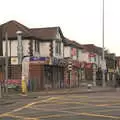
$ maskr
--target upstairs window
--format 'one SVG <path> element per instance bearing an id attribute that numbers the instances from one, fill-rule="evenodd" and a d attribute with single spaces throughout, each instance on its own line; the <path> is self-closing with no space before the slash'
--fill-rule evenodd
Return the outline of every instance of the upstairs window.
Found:
<path id="1" fill-rule="evenodd" d="M 55 48 L 56 54 L 62 55 L 61 54 L 61 41 L 56 41 L 56 45 Z"/>
<path id="2" fill-rule="evenodd" d="M 39 47 L 39 41 L 37 40 L 35 40 L 35 52 L 39 52 L 40 48 Z"/>

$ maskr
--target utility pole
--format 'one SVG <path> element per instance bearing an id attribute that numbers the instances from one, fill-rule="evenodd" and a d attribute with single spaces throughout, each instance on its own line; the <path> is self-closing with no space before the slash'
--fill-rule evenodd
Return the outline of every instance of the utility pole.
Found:
<path id="1" fill-rule="evenodd" d="M 102 86 L 105 87 L 106 86 L 105 79 L 105 60 L 104 47 L 104 0 L 103 1 L 103 17 L 102 24 L 103 22 L 102 27 L 102 46 L 103 44 L 102 53 Z"/>
<path id="2" fill-rule="evenodd" d="M 5 36 L 6 45 L 5 58 L 5 78 L 6 88 L 6 92 L 8 96 L 8 36 L 6 31 Z"/>
<path id="3" fill-rule="evenodd" d="M 96 67 L 94 63 L 93 66 L 93 85 L 96 86 Z"/>

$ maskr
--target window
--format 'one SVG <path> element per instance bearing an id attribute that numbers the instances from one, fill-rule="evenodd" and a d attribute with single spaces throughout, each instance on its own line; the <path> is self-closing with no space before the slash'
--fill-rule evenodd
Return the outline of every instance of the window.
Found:
<path id="1" fill-rule="evenodd" d="M 39 41 L 37 40 L 35 40 L 35 52 L 39 52 Z"/>
<path id="2" fill-rule="evenodd" d="M 77 59 L 79 59 L 79 50 L 77 48 Z"/>
<path id="3" fill-rule="evenodd" d="M 92 62 L 91 57 L 89 57 L 89 62 Z"/>
<path id="4" fill-rule="evenodd" d="M 94 58 L 94 62 L 96 62 L 96 55 Z"/>
<path id="5" fill-rule="evenodd" d="M 61 52 L 61 41 L 56 41 L 55 50 L 57 55 L 58 53 L 60 56 Z"/>

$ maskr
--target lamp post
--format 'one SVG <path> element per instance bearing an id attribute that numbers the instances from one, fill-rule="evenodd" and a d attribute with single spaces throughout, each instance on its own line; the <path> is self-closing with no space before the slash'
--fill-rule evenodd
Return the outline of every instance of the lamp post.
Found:
<path id="1" fill-rule="evenodd" d="M 22 38 L 22 31 L 17 31 L 16 34 L 17 34 L 18 44 L 17 48 L 18 60 L 18 64 L 22 64 L 23 51 Z"/>
<path id="2" fill-rule="evenodd" d="M 5 36 L 6 45 L 5 58 L 6 56 L 5 63 L 5 73 L 6 87 L 6 92 L 8 96 L 8 35 L 6 31 Z"/>
<path id="3" fill-rule="evenodd" d="M 102 25 L 102 86 L 105 87 L 106 86 L 105 79 L 105 60 L 104 47 L 104 0 L 103 1 L 103 11 L 102 16 L 103 14 Z"/>

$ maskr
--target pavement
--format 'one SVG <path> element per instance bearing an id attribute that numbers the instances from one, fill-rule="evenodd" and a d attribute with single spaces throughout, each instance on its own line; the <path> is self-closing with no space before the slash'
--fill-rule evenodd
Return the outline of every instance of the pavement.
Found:
<path id="1" fill-rule="evenodd" d="M 117 89 L 110 87 L 104 87 L 106 88 L 100 87 L 92 87 L 89 89 L 86 87 L 82 87 L 78 88 L 70 88 L 64 89 L 66 88 L 62 89 L 59 89 L 47 90 L 36 92 L 28 92 L 27 94 L 17 93 L 11 93 L 7 95 L 5 94 L 3 98 L 1 99 L 0 100 L 0 105 L 4 105 L 11 104 L 15 102 L 19 99 L 34 99 L 39 97 L 42 96 L 58 95 L 62 95 L 73 94 L 81 94 L 92 93 L 105 92 L 118 91 Z"/>
<path id="2" fill-rule="evenodd" d="M 0 107 L 0 111 L 5 111 L 0 113 L 0 120 L 120 120 L 120 92 L 118 91 L 113 91 L 109 92 L 99 92 L 80 94 L 68 94 L 60 95 L 40 96 L 40 97 L 33 99 L 21 99 L 20 102 L 18 98 L 18 103 L 16 103 L 12 105 L 7 105 L 5 109 L 5 107 Z M 20 107 L 19 105 L 20 103 Z M 7 111 L 6 109 L 7 107 Z"/>
<path id="3" fill-rule="evenodd" d="M 89 89 L 86 87 L 81 87 L 79 88 L 63 88 L 57 89 L 47 90 L 47 89 L 43 91 L 35 92 L 27 92 L 27 94 L 20 94 L 22 93 L 15 94 L 17 93 L 13 94 L 9 94 L 6 98 L 6 94 L 5 97 L 6 99 L 7 97 L 14 98 L 22 98 L 20 97 L 28 98 L 32 97 L 35 98 L 40 96 L 53 95 L 58 95 L 73 94 L 81 94 L 88 93 L 103 92 L 107 92 L 116 91 L 116 89 L 112 87 L 104 87 L 106 88 L 100 87 L 92 87 Z"/>

